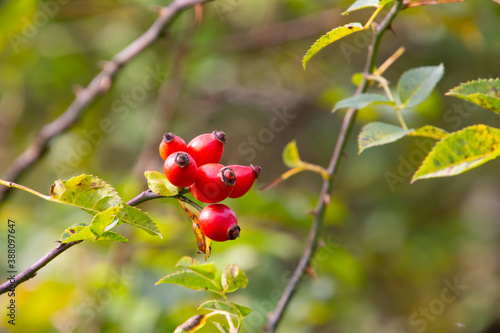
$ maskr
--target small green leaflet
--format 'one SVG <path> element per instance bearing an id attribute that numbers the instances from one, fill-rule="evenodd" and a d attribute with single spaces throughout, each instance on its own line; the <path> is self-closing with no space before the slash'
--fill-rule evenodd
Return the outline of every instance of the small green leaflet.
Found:
<path id="1" fill-rule="evenodd" d="M 302 164 L 299 154 L 296 142 L 296 140 L 294 140 L 287 144 L 283 151 L 283 161 L 286 166 L 290 168 L 294 168 Z"/>
<path id="2" fill-rule="evenodd" d="M 222 311 L 227 312 L 234 315 L 239 316 L 239 315 L 231 305 L 217 300 L 211 300 L 203 303 L 199 306 L 198 310 L 203 309 L 214 311 Z"/>
<path id="3" fill-rule="evenodd" d="M 225 326 L 220 324 L 221 323 L 215 322 L 212 321 L 212 323 L 216 326 L 219 331 L 219 332 L 224 333 L 230 333 L 229 329 Z"/>
<path id="4" fill-rule="evenodd" d="M 358 31 L 363 30 L 363 26 L 357 22 L 352 23 L 339 27 L 335 28 L 318 39 L 309 49 L 304 56 L 302 62 L 304 70 L 308 61 L 318 52 L 328 45 L 346 36 Z"/>
<path id="5" fill-rule="evenodd" d="M 98 238 L 91 231 L 89 226 L 85 226 L 85 224 L 80 224 L 72 227 L 67 228 L 61 236 L 61 242 L 66 243 L 76 241 L 80 241 L 88 239 L 92 239 L 94 241 L 100 241 L 105 240 L 123 242 L 128 242 L 128 239 L 112 231 L 106 231 L 102 233 Z"/>
<path id="6" fill-rule="evenodd" d="M 420 104 L 426 100 L 442 77 L 444 73 L 444 66 L 441 64 L 437 66 L 420 67 L 408 70 L 401 76 L 398 85 L 398 94 L 400 101 L 400 108 L 412 108 Z"/>
<path id="7" fill-rule="evenodd" d="M 235 315 L 239 317 L 244 317 L 250 314 L 251 309 L 245 306 L 232 302 L 227 303 L 216 300 L 211 300 L 205 302 L 200 305 L 198 309 L 205 309 L 213 311 L 223 311 Z"/>
<path id="8" fill-rule="evenodd" d="M 457 175 L 481 165 L 493 159 L 497 158 L 500 154 L 500 130 L 483 125 L 475 125 L 450 134 L 436 144 L 412 178 L 411 182 L 421 179 L 437 177 L 441 177 Z"/>
<path id="9" fill-rule="evenodd" d="M 500 78 L 494 79 L 481 79 L 460 84 L 461 85 L 450 90 L 445 95 L 453 96 L 467 100 L 493 112 L 500 113 Z"/>
<path id="10" fill-rule="evenodd" d="M 380 122 L 373 122 L 364 126 L 358 137 L 358 142 L 359 154 L 366 149 L 372 147 L 382 145 L 396 141 L 406 136 L 415 136 L 426 137 L 439 140 L 447 136 L 447 132 L 441 129 L 429 125 L 416 129 L 408 129 L 406 130 L 398 126 Z"/>
<path id="11" fill-rule="evenodd" d="M 361 9 L 371 7 L 378 7 L 379 5 L 379 1 L 377 0 L 357 0 L 345 11 L 341 14 L 343 15 L 347 15 L 352 12 Z"/>
<path id="12" fill-rule="evenodd" d="M 216 282 L 208 279 L 192 271 L 187 270 L 183 270 L 168 275 L 159 280 L 156 285 L 164 283 L 175 284 L 183 286 L 190 289 L 204 291 L 202 290 L 211 291 L 220 294 L 222 292 L 220 288 Z"/>
<path id="13" fill-rule="evenodd" d="M 368 148 L 376 146 L 382 145 L 396 141 L 405 136 L 409 133 L 409 130 L 406 130 L 398 126 L 380 122 L 371 122 L 363 127 L 358 137 L 358 142 L 359 154 Z"/>
<path id="14" fill-rule="evenodd" d="M 151 191 L 155 193 L 166 197 L 173 196 L 177 195 L 179 193 L 179 189 L 168 181 L 163 173 L 161 173 L 155 170 L 149 170 L 144 173 L 146 178 L 148 182 L 148 187 Z"/>
<path id="15" fill-rule="evenodd" d="M 374 104 L 380 104 L 395 105 L 395 103 L 390 101 L 385 95 L 373 93 L 365 93 L 357 95 L 342 100 L 337 103 L 332 111 L 333 112 L 339 109 L 344 108 L 348 108 L 361 109 L 369 105 Z"/>
<path id="16" fill-rule="evenodd" d="M 52 186 L 50 190 L 50 200 L 56 202 L 77 207 L 95 216 L 95 215 L 113 207 L 121 207 L 120 212 L 115 216 L 119 223 L 126 223 L 140 228 L 153 235 L 157 235 L 162 237 L 159 230 L 150 217 L 139 209 L 125 204 L 113 188 L 106 182 L 95 176 L 82 174 L 82 175 L 74 177 L 68 180 L 57 180 Z"/>
<path id="17" fill-rule="evenodd" d="M 221 279 L 222 287 L 225 293 L 230 293 L 235 291 L 241 288 L 245 288 L 248 283 L 248 280 L 244 272 L 239 269 L 237 265 L 232 264 L 227 266 L 223 272 Z"/>

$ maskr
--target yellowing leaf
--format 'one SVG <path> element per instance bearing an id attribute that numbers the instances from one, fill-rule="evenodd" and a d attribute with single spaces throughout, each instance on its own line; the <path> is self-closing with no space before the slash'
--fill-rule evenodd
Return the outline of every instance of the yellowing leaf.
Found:
<path id="1" fill-rule="evenodd" d="M 464 172 L 479 166 L 493 159 L 497 158 L 500 154 L 500 130 L 483 125 L 475 125 L 450 134 L 436 144 L 412 178 L 412 182 L 419 179 L 450 176 L 457 175 Z"/>
<path id="2" fill-rule="evenodd" d="M 467 100 L 493 112 L 500 113 L 500 78 L 495 79 L 481 79 L 464 83 L 457 87 L 452 89 L 445 94 L 447 95 L 453 96 Z"/>
<path id="3" fill-rule="evenodd" d="M 410 136 L 417 136 L 426 137 L 434 139 L 440 140 L 449 135 L 449 133 L 439 128 L 433 126 L 427 125 L 420 128 L 413 130 L 412 130 L 407 134 Z"/>
<path id="4" fill-rule="evenodd" d="M 297 145 L 295 140 L 294 140 L 287 144 L 283 151 L 283 161 L 286 166 L 290 168 L 293 168 L 299 166 L 302 162 L 299 155 Z"/>
<path id="5" fill-rule="evenodd" d="M 169 196 L 176 196 L 179 192 L 178 188 L 170 183 L 166 178 L 164 174 L 159 172 L 155 170 L 145 171 L 145 176 L 148 182 L 148 188 L 153 192 L 160 195 L 168 197 Z"/>
<path id="6" fill-rule="evenodd" d="M 339 27 L 335 28 L 318 39 L 309 49 L 304 56 L 302 62 L 304 70 L 305 69 L 307 62 L 318 52 L 328 45 L 346 36 L 358 31 L 363 30 L 363 26 L 357 22 L 352 23 Z"/>
<path id="7" fill-rule="evenodd" d="M 198 330 L 204 326 L 206 322 L 206 316 L 204 315 L 195 315 L 180 325 L 175 329 L 174 333 L 190 333 L 194 332 Z"/>
<path id="8" fill-rule="evenodd" d="M 57 180 L 52 186 L 50 190 L 50 200 L 64 204 L 77 207 L 93 215 L 103 212 L 113 207 L 123 206 L 118 214 L 119 222 L 129 224 L 142 229 L 150 234 L 162 237 L 161 233 L 150 217 L 139 209 L 125 204 L 113 188 L 107 183 L 101 179 L 95 176 L 82 174 L 82 175 L 74 177 L 68 180 Z"/>

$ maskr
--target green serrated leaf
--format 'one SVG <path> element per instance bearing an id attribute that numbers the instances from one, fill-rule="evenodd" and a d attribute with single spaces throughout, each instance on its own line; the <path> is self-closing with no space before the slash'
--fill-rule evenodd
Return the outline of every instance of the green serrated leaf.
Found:
<path id="1" fill-rule="evenodd" d="M 344 108 L 350 108 L 361 109 L 368 106 L 372 104 L 380 104 L 395 105 L 395 103 L 390 101 L 387 96 L 379 94 L 371 93 L 364 93 L 347 98 L 342 100 L 337 103 L 332 111 L 333 112 L 339 109 Z"/>
<path id="2" fill-rule="evenodd" d="M 444 73 L 444 67 L 441 63 L 440 65 L 415 68 L 407 71 L 402 75 L 398 83 L 398 93 L 401 104 L 401 108 L 412 108 L 420 104 L 426 100 L 442 77 Z"/>
<path id="3" fill-rule="evenodd" d="M 61 239 L 60 239 L 62 243 L 66 243 L 79 240 L 88 239 L 93 239 L 94 235 L 91 233 L 89 228 L 85 224 L 81 223 L 80 224 L 73 226 L 70 227 L 65 230 L 61 236 Z M 85 229 L 86 230 L 82 235 L 78 235 Z M 85 236 L 89 236 L 85 238 L 80 238 Z M 90 235 L 88 235 L 88 232 L 90 232 Z"/>
<path id="4" fill-rule="evenodd" d="M 188 270 L 183 270 L 168 275 L 159 280 L 156 285 L 164 283 L 174 284 L 179 285 L 195 290 L 206 290 L 214 292 L 220 294 L 222 291 L 218 285 L 213 281 L 206 278 L 192 271 Z"/>
<path id="5" fill-rule="evenodd" d="M 129 241 L 128 239 L 117 233 L 112 231 L 106 231 L 102 233 L 98 240 L 105 240 L 121 242 L 128 243 Z"/>
<path id="6" fill-rule="evenodd" d="M 174 332 L 175 333 L 190 333 L 194 332 L 198 330 L 204 326 L 206 322 L 206 316 L 204 315 L 199 314 L 194 316 L 190 318 L 182 324 L 177 327 Z"/>
<path id="7" fill-rule="evenodd" d="M 50 193 L 52 200 L 62 203 L 74 206 L 82 209 L 94 215 L 114 206 L 119 206 L 123 201 L 112 187 L 104 181 L 95 176 L 82 174 L 82 175 L 74 177 L 68 180 L 58 180 L 51 186 Z"/>
<path id="8" fill-rule="evenodd" d="M 379 5 L 379 0 L 357 0 L 345 11 L 341 14 L 343 15 L 347 15 L 351 12 L 361 9 L 371 7 L 378 7 Z"/>
<path id="9" fill-rule="evenodd" d="M 230 333 L 229 329 L 225 326 L 220 324 L 220 323 L 212 321 L 212 322 L 217 328 L 221 333 Z"/>
<path id="10" fill-rule="evenodd" d="M 148 170 L 144 174 L 148 182 L 148 188 L 153 192 L 160 195 L 168 197 L 177 195 L 179 193 L 179 189 L 168 181 L 163 173 L 161 173 L 155 170 Z"/>
<path id="11" fill-rule="evenodd" d="M 213 280 L 217 277 L 217 270 L 213 262 L 212 263 L 208 263 L 195 265 L 188 266 L 187 268 L 200 275 L 208 279 Z"/>
<path id="12" fill-rule="evenodd" d="M 359 154 L 366 149 L 372 147 L 382 145 L 396 141 L 405 136 L 410 132 L 410 130 L 406 130 L 400 127 L 385 123 L 379 122 L 373 122 L 364 126 L 359 134 L 358 139 Z"/>
<path id="13" fill-rule="evenodd" d="M 481 79 L 464 83 L 459 86 L 452 89 L 445 94 L 446 95 L 454 96 L 460 98 L 467 100 L 493 112 L 500 113 L 500 78 L 494 79 Z"/>
<path id="14" fill-rule="evenodd" d="M 363 26 L 358 22 L 354 22 L 334 29 L 324 35 L 317 40 L 309 49 L 304 56 L 302 62 L 304 70 L 308 61 L 318 52 L 328 45 L 346 36 L 358 31 L 363 30 Z"/>
<path id="15" fill-rule="evenodd" d="M 299 155 L 297 145 L 295 140 L 294 140 L 287 144 L 283 151 L 283 161 L 286 166 L 290 168 L 293 168 L 298 166 L 302 164 L 302 162 Z"/>
<path id="16" fill-rule="evenodd" d="M 500 154 L 500 130 L 483 125 L 475 125 L 450 134 L 436 144 L 414 175 L 411 182 L 420 179 L 458 175 L 464 172 L 477 167 L 493 159 L 497 158 Z"/>
<path id="17" fill-rule="evenodd" d="M 234 264 L 229 264 L 225 269 L 222 274 L 221 280 L 222 288 L 225 293 L 230 293 L 235 291 L 241 288 L 245 288 L 248 283 L 248 280 L 244 272 L 240 270 L 238 266 Z"/>
<path id="18" fill-rule="evenodd" d="M 417 136 L 426 137 L 434 139 L 440 140 L 450 134 L 444 130 L 441 129 L 433 126 L 427 125 L 420 128 L 412 130 L 407 134 L 410 136 Z"/>
<path id="19" fill-rule="evenodd" d="M 83 228 L 87 225 L 83 223 L 79 223 L 67 228 L 63 233 L 60 238 L 60 241 L 63 242 L 68 238 L 72 236 L 83 229 Z"/>
<path id="20" fill-rule="evenodd" d="M 232 302 L 230 302 L 230 304 L 237 308 L 240 313 L 242 317 L 248 316 L 251 313 L 252 309 L 248 307 Z"/>
<path id="21" fill-rule="evenodd" d="M 121 206 L 115 206 L 108 209 L 102 212 L 96 214 L 93 218 L 90 226 L 90 230 L 95 236 L 99 237 L 105 230 L 117 217 L 117 216 L 121 211 L 123 207 Z"/>
<path id="22" fill-rule="evenodd" d="M 238 314 L 232 306 L 224 302 L 221 302 L 217 300 L 211 300 L 203 303 L 199 306 L 198 310 L 203 309 L 214 311 L 223 311 L 238 316 Z"/>
<path id="23" fill-rule="evenodd" d="M 126 223 L 140 228 L 153 235 L 162 236 L 159 230 L 149 216 L 137 208 L 125 204 L 112 187 L 104 181 L 95 176 L 82 174 L 82 175 L 74 177 L 68 180 L 57 180 L 52 186 L 50 190 L 51 201 L 57 202 L 77 207 L 93 215 L 103 212 L 110 208 L 122 205 L 123 207 L 119 215 L 119 223 Z"/>
<path id="24" fill-rule="evenodd" d="M 152 235 L 157 235 L 163 239 L 160 231 L 150 217 L 139 209 L 135 207 L 130 206 L 127 204 L 123 204 L 123 209 L 119 217 L 121 222 L 129 224 L 139 228 L 147 232 Z"/>

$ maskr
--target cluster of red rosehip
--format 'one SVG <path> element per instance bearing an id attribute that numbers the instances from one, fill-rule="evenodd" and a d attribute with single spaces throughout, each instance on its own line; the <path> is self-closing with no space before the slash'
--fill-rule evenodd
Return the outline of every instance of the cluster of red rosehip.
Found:
<path id="1" fill-rule="evenodd" d="M 239 198 L 248 192 L 261 171 L 260 166 L 253 166 L 233 165 L 225 166 L 219 163 L 222 156 L 226 137 L 225 133 L 221 131 L 215 131 L 211 133 L 202 134 L 196 137 L 187 144 L 183 139 L 171 133 L 165 134 L 159 148 L 160 155 L 164 161 L 164 173 L 169 182 L 175 186 L 183 188 L 188 187 L 191 194 L 199 201 L 210 204 L 201 210 L 198 220 L 201 231 L 209 238 L 215 241 L 223 241 L 236 239 L 239 235 L 240 231 L 234 211 L 226 205 L 217 203 L 227 198 Z"/>

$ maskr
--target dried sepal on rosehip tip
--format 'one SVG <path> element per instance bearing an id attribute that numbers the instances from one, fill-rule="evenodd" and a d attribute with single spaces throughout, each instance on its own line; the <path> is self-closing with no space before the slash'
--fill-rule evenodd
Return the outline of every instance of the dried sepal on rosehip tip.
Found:
<path id="1" fill-rule="evenodd" d="M 236 174 L 235 173 L 233 169 L 229 167 L 225 167 L 220 170 L 220 177 L 221 179 L 224 183 L 225 184 L 229 186 L 234 186 L 237 180 Z"/>
<path id="2" fill-rule="evenodd" d="M 163 169 L 165 176 L 172 185 L 179 187 L 187 187 L 192 185 L 196 181 L 198 174 L 198 168 L 196 162 L 188 153 L 182 152 L 177 152 L 169 155 L 167 159 L 165 160 Z"/>
<path id="3" fill-rule="evenodd" d="M 187 148 L 187 152 L 196 159 L 199 166 L 210 163 L 218 163 L 222 157 L 224 149 L 224 145 L 226 141 L 226 136 L 224 132 L 220 131 L 213 131 L 215 132 L 202 134 L 194 138 L 188 143 Z"/>
<path id="4" fill-rule="evenodd" d="M 163 160 L 166 160 L 168 156 L 175 152 L 182 151 L 187 152 L 187 145 L 184 140 L 180 137 L 175 135 L 171 132 L 168 133 L 164 134 L 161 142 L 159 146 L 159 153 Z"/>
<path id="5" fill-rule="evenodd" d="M 230 168 L 217 163 L 209 163 L 203 165 L 198 168 L 198 176 L 194 184 L 189 189 L 192 195 L 198 200 L 207 203 L 217 203 L 227 198 L 230 194 L 236 182 L 236 177 L 234 171 Z"/>
<path id="6" fill-rule="evenodd" d="M 201 210 L 198 221 L 201 230 L 206 236 L 212 240 L 222 242 L 222 241 L 233 240 L 239 237 L 241 230 L 237 223 L 237 218 L 235 212 L 227 206 L 223 204 L 210 204 Z"/>
<path id="7" fill-rule="evenodd" d="M 225 132 L 221 131 L 213 131 L 212 134 L 215 138 L 218 141 L 224 144 L 226 143 L 226 136 Z"/>
<path id="8" fill-rule="evenodd" d="M 259 178 L 260 172 L 261 174 L 262 168 L 260 166 L 256 166 L 252 164 L 250 164 L 250 166 L 253 170 L 255 174 L 255 177 L 258 178 Z"/>
<path id="9" fill-rule="evenodd" d="M 229 229 L 227 234 L 228 238 L 228 240 L 233 240 L 239 237 L 240 237 L 240 233 L 241 229 L 240 229 L 239 225 L 234 225 Z"/>
<path id="10" fill-rule="evenodd" d="M 232 192 L 230 193 L 229 198 L 237 198 L 241 197 L 248 192 L 253 185 L 255 181 L 258 177 L 262 169 L 258 166 L 250 165 L 251 166 L 235 165 L 229 165 L 234 171 L 238 180 L 235 184 Z"/>

